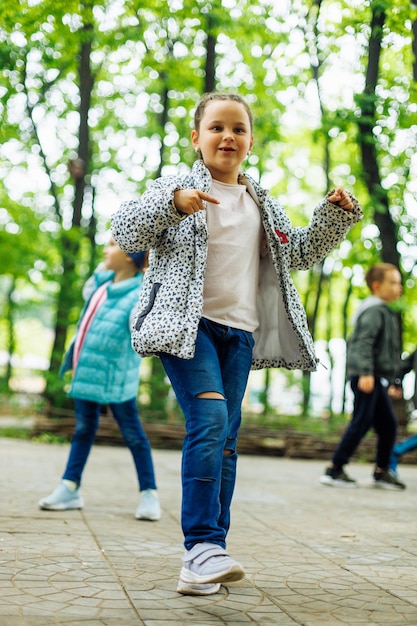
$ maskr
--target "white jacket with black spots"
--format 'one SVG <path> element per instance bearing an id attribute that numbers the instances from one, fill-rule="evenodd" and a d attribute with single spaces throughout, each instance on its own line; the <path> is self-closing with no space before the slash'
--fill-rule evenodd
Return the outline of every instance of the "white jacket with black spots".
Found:
<path id="1" fill-rule="evenodd" d="M 142 356 L 158 356 L 162 351 L 185 359 L 193 357 L 197 331 L 203 308 L 203 288 L 207 254 L 208 234 L 205 210 L 186 216 L 178 212 L 174 203 L 174 192 L 181 189 L 198 189 L 205 192 L 210 192 L 212 182 L 211 175 L 201 160 L 196 162 L 189 174 L 163 177 L 154 181 L 139 200 L 124 202 L 112 218 L 112 233 L 119 246 L 127 252 L 149 249 L 149 267 L 145 274 L 137 312 L 132 331 L 132 346 Z M 308 227 L 293 227 L 283 208 L 270 194 L 248 175 L 240 174 L 239 182 L 245 185 L 258 206 L 268 243 L 269 253 L 261 259 L 260 268 L 258 302 L 259 328 L 255 331 L 252 369 L 276 367 L 314 371 L 318 363 L 303 306 L 290 274 L 291 270 L 307 270 L 322 259 L 343 240 L 348 230 L 362 218 L 362 212 L 357 200 L 352 196 L 354 211 L 348 212 L 333 204 L 326 197 L 318 204 Z"/>

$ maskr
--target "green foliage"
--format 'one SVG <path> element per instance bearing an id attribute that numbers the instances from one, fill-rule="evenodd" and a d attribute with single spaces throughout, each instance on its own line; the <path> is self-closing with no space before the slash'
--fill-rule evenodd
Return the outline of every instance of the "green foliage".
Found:
<path id="1" fill-rule="evenodd" d="M 243 421 L 243 425 L 254 425 L 281 432 L 295 431 L 296 432 L 307 432 L 326 435 L 331 434 L 339 434 L 346 428 L 347 422 L 346 414 L 333 415 L 331 419 L 320 417 L 309 418 L 306 422 L 306 416 L 288 415 L 278 415 L 272 411 L 264 415 L 252 414 L 249 412 L 244 412 Z"/>
<path id="2" fill-rule="evenodd" d="M 45 432 L 38 435 L 34 437 L 31 437 L 31 441 L 38 443 L 55 444 L 68 444 L 69 438 L 63 436 Z"/>
<path id="3" fill-rule="evenodd" d="M 19 439 L 27 440 L 30 439 L 30 432 L 25 428 L 21 428 L 13 426 L 3 427 L 0 426 L 0 437 L 4 438 Z"/>
<path id="4" fill-rule="evenodd" d="M 383 256 L 382 242 L 374 217 L 387 209 L 383 201 L 387 197 L 404 278 L 403 315 L 405 349 L 412 349 L 417 332 L 416 297 L 417 264 L 415 238 L 417 214 L 415 196 L 417 126 L 416 83 L 413 73 L 412 24 L 417 19 L 416 5 L 408 0 L 384 1 L 299 2 L 196 0 L 88 0 L 81 4 L 73 0 L 24 0 L 0 4 L 0 172 L 0 247 L 2 251 L 2 286 L 16 280 L 11 312 L 19 354 L 29 337 L 21 332 L 20 321 L 37 316 L 60 340 L 52 347 L 45 343 L 53 352 L 47 387 L 62 404 L 66 393 L 56 371 L 82 306 L 81 289 L 96 260 L 95 245 L 103 242 L 110 216 L 121 201 L 143 192 L 149 179 L 181 167 L 185 172 L 194 160 L 189 138 L 194 106 L 205 87 L 209 65 L 207 47 L 209 39 L 215 42 L 213 66 L 216 89 L 238 91 L 249 100 L 255 115 L 255 146 L 246 164 L 248 171 L 278 196 L 296 225 L 304 226 L 329 185 L 351 188 L 365 209 L 364 221 L 350 232 L 345 242 L 311 275 L 294 273 L 317 338 L 329 338 L 329 325 L 334 336 L 342 336 L 347 323 L 341 312 L 349 316 L 366 290 L 363 286 L 363 271 Z M 376 93 L 364 93 L 371 15 L 374 8 L 385 13 Z M 359 150 L 359 139 L 375 150 L 381 180 L 380 191 L 369 192 Z M 85 143 L 86 172 L 82 183 L 89 185 L 77 221 L 75 212 L 82 188 L 67 167 Z M 155 371 L 155 378 L 145 384 L 164 405 L 168 395 L 164 375 Z M 11 330 L 6 311 L 10 304 L 1 295 L 0 348 L 6 346 Z M 361 138 L 361 129 L 368 125 L 368 131 Z M 88 55 L 88 67 L 80 62 Z"/>
<path id="5" fill-rule="evenodd" d="M 177 406 L 169 406 L 168 401 L 170 386 L 159 358 L 150 358 L 142 363 L 139 392 L 139 400 L 140 414 L 149 419 L 167 421 L 176 421 L 176 418 L 182 414 Z M 172 404 L 176 405 L 176 401 Z"/>

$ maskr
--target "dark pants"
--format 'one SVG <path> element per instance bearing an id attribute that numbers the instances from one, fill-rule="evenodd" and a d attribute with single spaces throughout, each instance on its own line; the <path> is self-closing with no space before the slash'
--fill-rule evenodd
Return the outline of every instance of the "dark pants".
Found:
<path id="1" fill-rule="evenodd" d="M 354 394 L 354 406 L 352 418 L 333 456 L 333 463 L 336 468 L 342 468 L 349 460 L 368 431 L 373 428 L 377 436 L 376 465 L 384 469 L 388 468 L 392 449 L 396 438 L 397 422 L 392 403 L 387 387 L 382 385 L 380 379 L 375 379 L 375 387 L 372 393 L 364 393 L 358 389 L 358 377 L 354 376 L 350 381 L 351 387 Z"/>

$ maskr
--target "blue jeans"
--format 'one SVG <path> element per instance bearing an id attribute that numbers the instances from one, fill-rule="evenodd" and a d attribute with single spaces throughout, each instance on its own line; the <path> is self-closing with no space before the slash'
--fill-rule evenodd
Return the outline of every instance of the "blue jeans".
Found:
<path id="1" fill-rule="evenodd" d="M 354 406 L 352 418 L 333 456 L 333 463 L 336 468 L 341 468 L 346 464 L 368 431 L 373 428 L 377 436 L 376 465 L 383 469 L 388 469 L 392 449 L 396 438 L 397 422 L 392 403 L 388 394 L 388 390 L 379 379 L 375 379 L 375 387 L 371 393 L 366 393 L 358 389 L 358 376 L 353 376 L 350 381 L 351 387 L 354 394 Z"/>
<path id="2" fill-rule="evenodd" d="M 404 440 L 395 444 L 391 457 L 390 462 L 390 469 L 395 472 L 396 472 L 399 460 L 402 455 L 417 448 L 417 433 Z"/>
<path id="3" fill-rule="evenodd" d="M 140 491 L 147 489 L 156 489 L 153 463 L 150 444 L 140 421 L 137 409 L 136 398 L 121 403 L 110 403 L 109 407 L 120 429 L 125 442 L 131 453 L 135 464 Z M 96 402 L 75 398 L 76 426 L 71 443 L 70 452 L 65 471 L 62 478 L 73 481 L 80 485 L 83 471 L 85 466 L 99 425 L 100 404 Z"/>
<path id="4" fill-rule="evenodd" d="M 215 323 L 203 318 L 199 326 L 193 359 L 182 359 L 166 354 L 159 355 L 185 417 L 186 434 L 183 445 L 181 474 L 182 478 L 182 512 L 181 519 L 184 536 L 184 546 L 188 550 L 198 543 L 203 542 L 215 543 L 225 548 L 227 534 L 230 524 L 230 507 L 235 486 L 237 458 L 236 445 L 241 419 L 241 407 L 252 362 L 253 337 L 251 333 Z M 223 398 L 198 397 L 204 392 L 218 392 Z"/>

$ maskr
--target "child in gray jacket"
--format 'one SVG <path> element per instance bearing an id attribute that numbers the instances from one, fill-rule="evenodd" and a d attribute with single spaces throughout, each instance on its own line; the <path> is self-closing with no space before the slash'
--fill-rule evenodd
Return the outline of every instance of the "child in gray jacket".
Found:
<path id="1" fill-rule="evenodd" d="M 376 465 L 373 476 L 373 486 L 383 489 L 404 489 L 405 485 L 399 481 L 395 474 L 389 470 L 389 462 L 396 436 L 397 422 L 390 395 L 395 393 L 394 380 L 399 377 L 401 352 L 399 327 L 396 313 L 387 305 L 400 297 L 402 293 L 401 276 L 397 268 L 390 263 L 381 263 L 370 268 L 366 275 L 366 282 L 372 294 L 362 302 L 354 318 L 354 330 L 347 346 L 347 373 L 354 395 L 354 406 L 352 418 L 332 457 L 332 466 L 326 469 L 320 480 L 323 485 L 339 487 L 356 487 L 356 481 L 347 475 L 344 468 L 367 432 L 373 427 L 377 435 Z"/>

